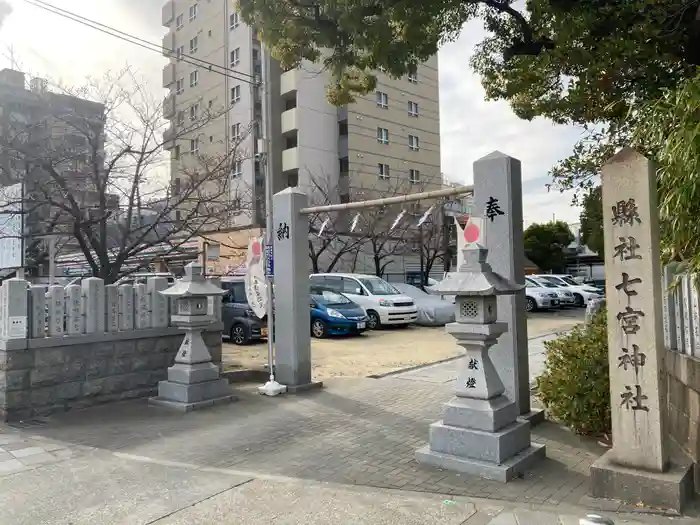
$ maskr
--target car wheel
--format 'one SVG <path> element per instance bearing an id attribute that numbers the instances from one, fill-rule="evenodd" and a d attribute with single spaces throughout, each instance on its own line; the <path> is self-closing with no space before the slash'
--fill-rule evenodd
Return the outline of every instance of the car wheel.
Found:
<path id="1" fill-rule="evenodd" d="M 583 307 L 584 305 L 584 300 L 582 295 L 578 294 L 574 294 L 574 305 L 577 307 Z"/>
<path id="2" fill-rule="evenodd" d="M 534 299 L 530 297 L 526 297 L 526 311 L 529 312 L 535 311 L 537 306 Z"/>
<path id="3" fill-rule="evenodd" d="M 379 328 L 381 324 L 380 318 L 377 312 L 371 310 L 367 311 L 368 319 L 367 326 L 369 330 L 374 330 Z"/>
<path id="4" fill-rule="evenodd" d="M 311 332 L 314 337 L 319 338 L 323 338 L 327 336 L 327 328 L 325 324 L 322 320 L 318 319 L 313 319 L 311 326 Z"/>
<path id="5" fill-rule="evenodd" d="M 237 324 L 232 327 L 230 337 L 233 343 L 237 345 L 246 345 L 249 341 L 249 337 L 245 326 L 241 324 Z"/>

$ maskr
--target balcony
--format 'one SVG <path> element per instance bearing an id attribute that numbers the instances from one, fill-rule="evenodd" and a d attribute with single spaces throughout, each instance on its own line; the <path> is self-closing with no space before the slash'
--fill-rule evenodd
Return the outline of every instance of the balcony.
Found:
<path id="1" fill-rule="evenodd" d="M 280 95 L 283 96 L 287 94 L 296 92 L 298 84 L 300 78 L 300 73 L 298 69 L 293 69 L 286 72 L 282 73 L 281 77 L 280 86 Z"/>
<path id="2" fill-rule="evenodd" d="M 169 0 L 163 5 L 162 10 L 162 26 L 168 27 L 173 20 L 175 16 L 175 11 L 174 0 Z"/>
<path id="3" fill-rule="evenodd" d="M 163 117 L 168 120 L 173 118 L 175 115 L 175 94 L 169 94 L 164 98 L 163 105 Z"/>
<path id="4" fill-rule="evenodd" d="M 299 156 L 297 147 L 293 147 L 282 151 L 282 169 L 283 173 L 287 173 L 299 169 Z"/>
<path id="5" fill-rule="evenodd" d="M 163 37 L 162 42 L 162 52 L 163 56 L 169 57 L 174 57 L 174 51 L 173 53 L 174 45 L 174 33 L 168 33 Z"/>
<path id="6" fill-rule="evenodd" d="M 163 68 L 162 83 L 162 87 L 166 88 L 170 86 L 171 84 L 175 83 L 175 67 L 176 67 L 174 63 L 169 63 Z"/>
<path id="7" fill-rule="evenodd" d="M 174 127 L 170 126 L 164 131 L 163 136 L 163 148 L 168 151 L 174 148 L 175 144 L 175 135 L 176 135 Z"/>
<path id="8" fill-rule="evenodd" d="M 298 121 L 297 110 L 298 109 L 294 108 L 281 113 L 281 133 L 285 134 L 298 131 Z"/>

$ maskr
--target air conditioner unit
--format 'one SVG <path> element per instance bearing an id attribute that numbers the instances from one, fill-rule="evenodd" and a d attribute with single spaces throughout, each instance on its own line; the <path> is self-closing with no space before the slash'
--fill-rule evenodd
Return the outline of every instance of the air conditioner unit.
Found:
<path id="1" fill-rule="evenodd" d="M 47 92 L 47 86 L 48 82 L 46 79 L 35 77 L 30 80 L 30 89 L 32 92 L 41 94 Z"/>

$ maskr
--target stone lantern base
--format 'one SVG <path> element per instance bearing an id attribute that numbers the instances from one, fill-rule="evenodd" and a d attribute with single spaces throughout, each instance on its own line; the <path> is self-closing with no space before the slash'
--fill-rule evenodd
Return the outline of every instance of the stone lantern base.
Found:
<path id="1" fill-rule="evenodd" d="M 498 325 L 493 324 L 487 327 L 471 327 L 468 331 L 473 339 L 467 344 L 465 340 L 467 335 L 463 326 L 448 324 L 448 331 L 459 336 L 467 354 L 461 361 L 461 369 L 455 387 L 457 396 L 445 404 L 442 420 L 430 425 L 429 444 L 416 451 L 415 456 L 419 463 L 502 482 L 506 482 L 521 476 L 546 456 L 545 445 L 531 443 L 530 422 L 518 420 L 517 405 L 503 394 L 504 388 L 488 355 L 489 339 L 483 341 L 479 346 L 475 332 L 482 331 L 488 332 L 499 331 Z"/>
<path id="2" fill-rule="evenodd" d="M 158 387 L 158 396 L 149 399 L 150 404 L 183 412 L 204 408 L 233 401 L 237 399 L 233 393 L 227 379 L 220 377 L 219 367 L 212 362 L 210 354 L 203 339 L 200 331 L 193 331 L 185 334 L 184 340 L 176 357 L 174 365 L 168 368 L 168 380 L 160 381 Z"/>

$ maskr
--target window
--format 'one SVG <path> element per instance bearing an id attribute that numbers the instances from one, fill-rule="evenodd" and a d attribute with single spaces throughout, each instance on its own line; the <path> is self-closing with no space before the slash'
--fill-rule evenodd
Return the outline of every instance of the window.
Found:
<path id="1" fill-rule="evenodd" d="M 377 90 L 376 94 L 376 98 L 377 106 L 378 106 L 385 109 L 388 108 L 388 94 Z"/>
<path id="2" fill-rule="evenodd" d="M 232 12 L 234 13 L 230 14 L 229 21 L 230 29 L 234 29 L 238 27 L 239 23 L 239 16 L 237 12 Z"/>
<path id="3" fill-rule="evenodd" d="M 193 121 L 197 120 L 199 111 L 199 105 L 200 104 L 196 103 L 191 106 L 190 107 L 190 120 Z"/>
<path id="4" fill-rule="evenodd" d="M 418 151 L 419 149 L 419 137 L 412 135 L 408 135 L 408 145 L 410 150 L 414 151 Z"/>
<path id="5" fill-rule="evenodd" d="M 196 36 L 189 40 L 189 48 L 190 54 L 193 54 L 197 52 L 198 46 L 198 37 Z"/>
<path id="6" fill-rule="evenodd" d="M 389 179 L 390 177 L 390 168 L 388 164 L 380 163 L 378 165 L 378 175 L 380 179 Z"/>
<path id="7" fill-rule="evenodd" d="M 243 172 L 242 169 L 242 162 L 239 160 L 235 161 L 234 161 L 232 168 L 231 175 L 232 178 L 236 178 L 241 176 Z"/>
<path id="8" fill-rule="evenodd" d="M 211 37 L 212 35 L 212 31 L 210 30 L 208 30 L 208 36 Z"/>
<path id="9" fill-rule="evenodd" d="M 409 71 L 407 77 L 408 81 L 413 83 L 417 83 L 418 82 L 417 69 L 417 65 L 413 65 L 409 67 Z"/>
<path id="10" fill-rule="evenodd" d="M 198 153 L 199 146 L 199 142 L 198 138 L 196 138 L 190 140 L 190 154 L 194 154 Z"/>
<path id="11" fill-rule="evenodd" d="M 231 136 L 233 141 L 237 141 L 240 140 L 241 136 L 241 125 L 240 123 L 236 123 L 231 126 Z"/>
<path id="12" fill-rule="evenodd" d="M 236 48 L 230 52 L 230 67 L 234 67 L 239 65 L 240 63 L 240 48 Z"/>
<path id="13" fill-rule="evenodd" d="M 185 122 L 185 112 L 183 111 L 178 111 L 177 116 L 177 123 L 179 126 L 183 126 Z"/>
<path id="14" fill-rule="evenodd" d="M 418 117 L 418 105 L 417 103 L 412 101 L 408 101 L 408 115 L 414 117 Z"/>
<path id="15" fill-rule="evenodd" d="M 180 221 L 181 219 L 181 211 L 177 209 L 175 215 L 176 221 Z"/>
<path id="16" fill-rule="evenodd" d="M 184 80 L 185 79 L 181 78 L 176 81 L 176 94 L 179 94 L 177 95 L 184 93 Z"/>
<path id="17" fill-rule="evenodd" d="M 184 46 L 179 46 L 176 50 L 176 59 L 179 61 L 181 61 L 183 57 L 184 53 Z"/>
<path id="18" fill-rule="evenodd" d="M 189 20 L 192 21 L 196 19 L 198 11 L 198 7 L 197 3 L 196 3 L 189 7 Z"/>
<path id="19" fill-rule="evenodd" d="M 379 127 L 377 129 L 377 138 L 378 142 L 384 144 L 388 144 L 389 142 L 389 134 L 388 129 Z"/>
<path id="20" fill-rule="evenodd" d="M 414 184 L 419 182 L 420 180 L 420 170 L 410 169 L 409 172 L 409 182 Z"/>
<path id="21" fill-rule="evenodd" d="M 184 18 L 182 14 L 181 14 L 176 17 L 176 30 L 180 30 L 184 25 Z"/>
<path id="22" fill-rule="evenodd" d="M 179 160 L 180 158 L 180 145 L 176 145 L 173 150 L 173 156 L 174 160 Z"/>
<path id="23" fill-rule="evenodd" d="M 238 85 L 231 88 L 231 95 L 230 99 L 231 101 L 231 105 L 235 104 L 235 103 L 240 101 L 241 97 L 241 90 L 240 85 Z"/>
<path id="24" fill-rule="evenodd" d="M 190 82 L 190 87 L 196 87 L 198 83 L 198 71 L 196 70 L 191 72 L 189 78 Z"/>
<path id="25" fill-rule="evenodd" d="M 179 195 L 181 190 L 181 179 L 179 178 L 175 178 L 173 182 L 173 192 L 175 195 Z"/>

